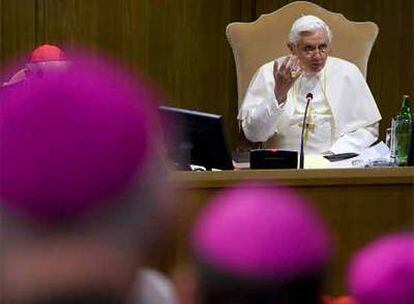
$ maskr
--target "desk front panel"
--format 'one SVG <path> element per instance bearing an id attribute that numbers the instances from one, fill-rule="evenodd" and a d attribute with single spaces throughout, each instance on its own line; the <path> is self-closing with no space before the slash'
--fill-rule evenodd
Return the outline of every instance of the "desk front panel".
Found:
<path id="1" fill-rule="evenodd" d="M 172 181 L 178 192 L 179 201 L 184 203 L 178 217 L 177 231 L 175 241 L 175 251 L 171 262 L 175 264 L 188 261 L 189 255 L 187 244 L 187 238 L 191 225 L 199 211 L 206 203 L 208 199 L 218 191 L 229 187 L 240 182 L 250 180 L 284 184 L 291 186 L 309 197 L 324 217 L 331 228 L 336 240 L 335 259 L 329 273 L 328 288 L 331 293 L 338 294 L 344 292 L 344 276 L 347 263 L 354 252 L 368 242 L 384 234 L 411 228 L 414 222 L 414 168 L 390 168 L 386 169 L 304 170 L 259 170 L 208 172 L 173 172 Z"/>

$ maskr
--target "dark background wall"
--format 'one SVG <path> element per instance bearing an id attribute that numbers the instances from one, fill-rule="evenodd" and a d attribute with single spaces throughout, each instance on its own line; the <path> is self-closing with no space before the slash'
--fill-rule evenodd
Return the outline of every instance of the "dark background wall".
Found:
<path id="1" fill-rule="evenodd" d="M 165 104 L 221 114 L 224 116 L 232 148 L 237 144 L 237 123 L 235 119 L 237 110 L 236 80 L 232 54 L 225 38 L 225 26 L 231 21 L 252 21 L 261 14 L 270 12 L 292 1 L 272 0 L 66 0 L 0 0 L 0 68 L 18 56 L 27 54 L 37 45 L 45 42 L 58 44 L 68 48 L 80 44 L 94 47 L 105 51 L 152 78 L 165 91 Z M 414 38 L 413 5 L 411 0 L 323 0 L 314 2 L 332 11 L 342 13 L 349 19 L 356 21 L 374 21 L 379 25 L 380 33 L 369 63 L 368 81 L 382 113 L 381 134 L 382 138 L 392 115 L 397 113 L 403 93 L 413 95 Z"/>

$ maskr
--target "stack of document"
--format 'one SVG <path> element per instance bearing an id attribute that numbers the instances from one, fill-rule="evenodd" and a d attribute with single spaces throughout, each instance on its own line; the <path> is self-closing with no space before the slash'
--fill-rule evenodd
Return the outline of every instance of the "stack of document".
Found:
<path id="1" fill-rule="evenodd" d="M 381 142 L 365 150 L 360 154 L 354 157 L 342 160 L 336 161 L 330 161 L 325 158 L 321 155 L 311 155 L 305 156 L 305 168 L 310 169 L 333 168 L 361 168 L 375 166 L 388 166 L 390 162 L 390 151 L 388 147 L 382 142 Z"/>

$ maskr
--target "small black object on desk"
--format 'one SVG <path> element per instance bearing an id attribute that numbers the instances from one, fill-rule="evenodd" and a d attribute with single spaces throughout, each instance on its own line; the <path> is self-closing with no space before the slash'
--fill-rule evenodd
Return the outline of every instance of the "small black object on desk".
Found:
<path id="1" fill-rule="evenodd" d="M 332 162 L 339 161 L 347 159 L 358 156 L 360 154 L 354 153 L 342 153 L 340 154 L 324 155 L 324 159 L 325 158 Z"/>
<path id="2" fill-rule="evenodd" d="M 298 163 L 298 151 L 292 151 L 272 149 L 256 149 L 250 151 L 250 168 L 253 169 L 297 169 Z"/>

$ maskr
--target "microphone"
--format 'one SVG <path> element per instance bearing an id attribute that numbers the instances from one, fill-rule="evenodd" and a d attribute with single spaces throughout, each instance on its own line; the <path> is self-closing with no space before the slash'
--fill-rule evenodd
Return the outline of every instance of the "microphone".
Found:
<path id="1" fill-rule="evenodd" d="M 302 127 L 301 138 L 300 150 L 299 165 L 299 169 L 303 169 L 304 165 L 304 142 L 305 126 L 307 115 L 309 105 L 313 98 L 313 94 L 312 93 L 308 93 L 306 96 L 307 103 L 306 101 L 306 103 L 305 110 Z"/>

